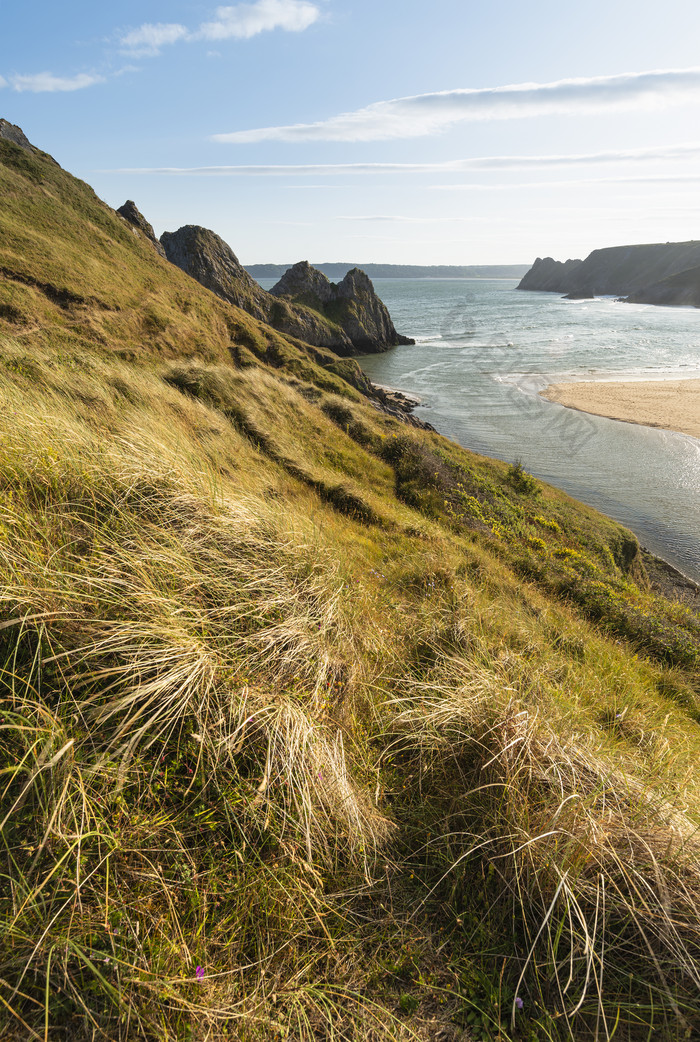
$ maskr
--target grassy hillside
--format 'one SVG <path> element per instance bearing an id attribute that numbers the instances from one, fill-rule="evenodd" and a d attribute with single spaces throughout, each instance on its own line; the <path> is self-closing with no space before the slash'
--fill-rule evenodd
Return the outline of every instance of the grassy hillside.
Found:
<path id="1" fill-rule="evenodd" d="M 0 1038 L 54 1040 L 444 1040 L 683 1039 L 700 1033 L 698 990 L 700 617 L 653 592 L 635 538 L 620 526 L 530 477 L 518 466 L 489 461 L 381 413 L 358 390 L 357 366 L 283 337 L 221 301 L 164 261 L 85 186 L 44 158 L 0 141 Z"/>

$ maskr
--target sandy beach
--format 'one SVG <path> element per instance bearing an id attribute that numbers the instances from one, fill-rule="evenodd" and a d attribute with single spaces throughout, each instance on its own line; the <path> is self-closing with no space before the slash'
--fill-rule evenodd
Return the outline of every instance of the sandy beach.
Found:
<path id="1" fill-rule="evenodd" d="M 558 384 L 551 385 L 541 392 L 542 396 L 551 401 L 586 412 L 618 420 L 680 432 L 700 439 L 700 378 L 678 380 L 627 382 L 589 382 Z"/>

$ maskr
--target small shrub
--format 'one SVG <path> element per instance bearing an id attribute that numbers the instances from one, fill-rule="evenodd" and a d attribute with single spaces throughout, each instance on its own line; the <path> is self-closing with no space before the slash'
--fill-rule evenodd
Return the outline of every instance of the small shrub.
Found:
<path id="1" fill-rule="evenodd" d="M 521 461 L 517 459 L 509 468 L 507 475 L 507 479 L 510 485 L 520 494 L 533 496 L 538 494 L 540 490 L 537 480 L 525 470 Z"/>

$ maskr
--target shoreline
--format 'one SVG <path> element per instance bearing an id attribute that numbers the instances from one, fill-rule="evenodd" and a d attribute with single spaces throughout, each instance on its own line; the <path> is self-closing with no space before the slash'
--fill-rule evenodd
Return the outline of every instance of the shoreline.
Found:
<path id="1" fill-rule="evenodd" d="M 700 377 L 651 381 L 591 381 L 572 383 L 552 384 L 539 393 L 544 399 L 565 407 L 619 421 L 677 432 L 700 440 Z"/>
<path id="2" fill-rule="evenodd" d="M 640 545 L 640 551 L 648 571 L 652 589 L 669 599 L 688 606 L 699 612 L 700 584 L 677 566 L 643 545 L 642 539 L 638 537 Z M 386 397 L 385 410 L 395 415 L 402 414 L 402 418 L 411 424 L 440 433 L 435 427 L 412 416 L 412 410 L 422 403 L 422 399 L 414 393 L 372 382 L 373 389 Z M 540 395 L 559 404 L 566 404 L 554 398 L 548 398 L 548 392 L 560 389 L 573 389 L 582 385 L 569 383 L 548 386 Z M 697 393 L 700 404 L 700 378 L 690 378 L 698 386 Z M 689 382 L 682 380 L 664 382 L 670 384 Z M 587 386 L 599 386 L 599 384 L 587 383 Z M 574 404 L 565 407 L 578 408 Z M 653 381 L 654 385 L 663 381 Z M 631 419 L 627 422 L 640 422 Z M 676 429 L 668 426 L 669 431 Z M 578 411 L 589 411 L 587 408 Z"/>

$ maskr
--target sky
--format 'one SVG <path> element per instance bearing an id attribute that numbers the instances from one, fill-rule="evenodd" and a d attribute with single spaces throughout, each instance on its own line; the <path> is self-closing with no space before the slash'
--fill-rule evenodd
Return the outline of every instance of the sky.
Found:
<path id="1" fill-rule="evenodd" d="M 22 127 L 30 140 L 91 186 L 112 207 L 132 198 L 159 234 L 186 224 L 202 224 L 224 237 L 243 263 L 311 261 L 381 262 L 415 264 L 530 264 L 536 256 L 584 257 L 595 247 L 700 238 L 700 5 L 689 0 L 587 0 L 586 4 L 504 0 L 256 0 L 224 6 L 202 0 L 116 0 L 105 6 L 86 0 L 4 0 L 0 9 L 0 116 Z"/>

